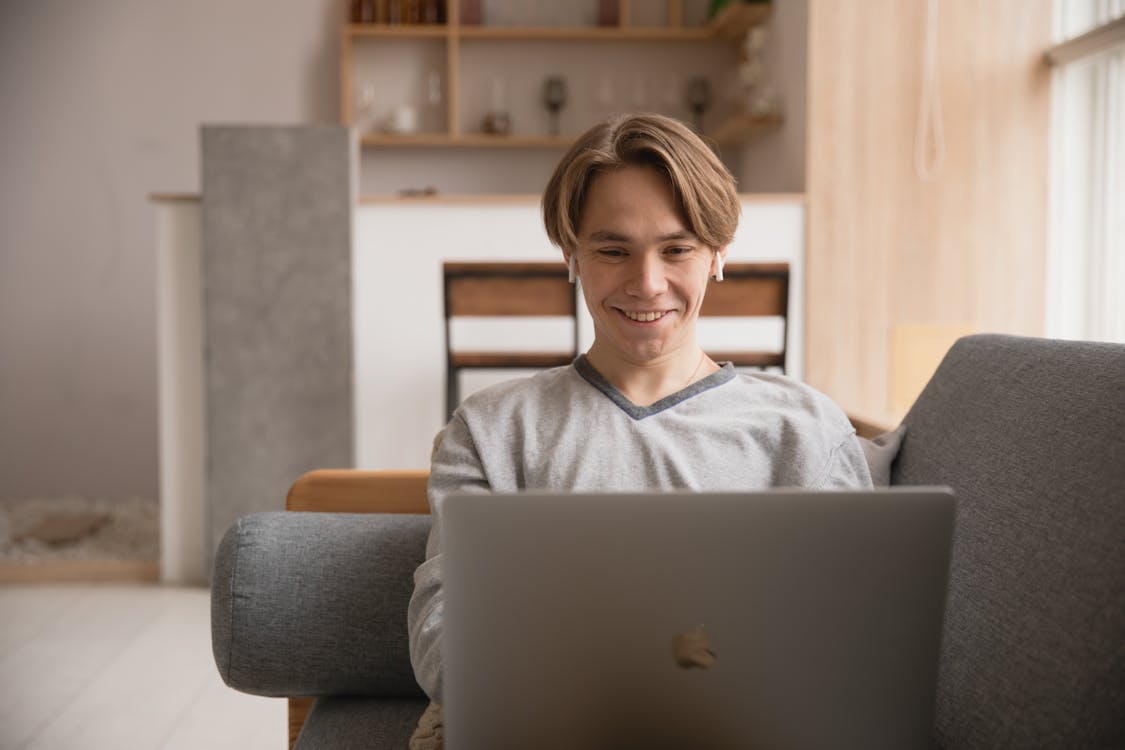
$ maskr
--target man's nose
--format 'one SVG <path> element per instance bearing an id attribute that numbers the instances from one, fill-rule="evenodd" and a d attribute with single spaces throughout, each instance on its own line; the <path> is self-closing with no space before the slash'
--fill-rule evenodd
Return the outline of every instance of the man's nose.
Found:
<path id="1" fill-rule="evenodd" d="M 628 291 L 636 296 L 643 298 L 649 298 L 657 296 L 666 291 L 667 285 L 664 264 L 658 256 L 643 255 L 638 260 L 636 269 L 631 282 L 631 287 Z"/>

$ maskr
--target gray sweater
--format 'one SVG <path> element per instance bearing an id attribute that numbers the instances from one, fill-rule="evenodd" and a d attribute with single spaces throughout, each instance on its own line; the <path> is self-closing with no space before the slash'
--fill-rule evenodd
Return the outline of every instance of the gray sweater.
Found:
<path id="1" fill-rule="evenodd" d="M 443 501 L 452 493 L 507 492 L 525 490 L 608 491 L 669 490 L 724 491 L 780 487 L 831 488 L 869 488 L 872 482 L 863 451 L 846 416 L 830 399 L 803 384 L 780 375 L 736 373 L 731 365 L 648 407 L 634 406 L 580 356 L 574 364 L 492 387 L 468 397 L 442 432 L 433 457 L 428 492 L 434 522 L 427 546 L 427 560 L 415 570 L 415 589 L 408 612 L 412 663 L 420 685 L 434 701 L 441 702 L 442 672 L 441 650 L 443 601 L 440 544 Z"/>

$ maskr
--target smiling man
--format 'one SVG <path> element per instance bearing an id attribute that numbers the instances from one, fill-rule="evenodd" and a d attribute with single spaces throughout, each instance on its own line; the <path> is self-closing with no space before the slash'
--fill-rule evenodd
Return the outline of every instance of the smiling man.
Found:
<path id="1" fill-rule="evenodd" d="M 779 487 L 838 489 L 871 487 L 870 473 L 853 429 L 837 405 L 809 387 L 776 373 L 737 373 L 731 364 L 713 362 L 696 342 L 696 323 L 710 277 L 722 279 L 722 264 L 737 227 L 740 208 L 733 178 L 705 143 L 680 122 L 656 115 L 633 115 L 602 123 L 581 136 L 558 166 L 544 193 L 543 208 L 547 235 L 561 250 L 582 291 L 595 325 L 594 345 L 571 365 L 495 386 L 468 397 L 442 432 L 433 457 L 429 487 L 433 524 L 425 562 L 417 569 L 409 616 L 412 661 L 419 684 L 436 703 L 441 703 L 443 598 L 440 544 L 443 502 L 450 494 L 542 490 L 589 492 L 682 490 L 697 491 L 745 491 Z"/>

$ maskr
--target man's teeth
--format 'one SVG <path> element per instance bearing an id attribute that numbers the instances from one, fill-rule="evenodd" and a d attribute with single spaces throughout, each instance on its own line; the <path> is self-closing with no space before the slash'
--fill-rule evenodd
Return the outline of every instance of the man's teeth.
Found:
<path id="1" fill-rule="evenodd" d="M 651 322 L 663 317 L 666 312 L 640 312 L 622 311 L 627 318 L 639 322 Z"/>

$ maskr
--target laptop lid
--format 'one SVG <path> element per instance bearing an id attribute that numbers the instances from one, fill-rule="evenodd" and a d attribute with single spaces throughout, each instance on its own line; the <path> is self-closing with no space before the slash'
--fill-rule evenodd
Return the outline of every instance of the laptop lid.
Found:
<path id="1" fill-rule="evenodd" d="M 449 497 L 444 510 L 443 547 L 446 580 L 444 708 L 448 748 L 849 748 L 929 747 L 954 508 L 952 492 L 939 488 L 896 488 L 861 492 L 766 491 L 757 493 L 531 494 Z"/>

